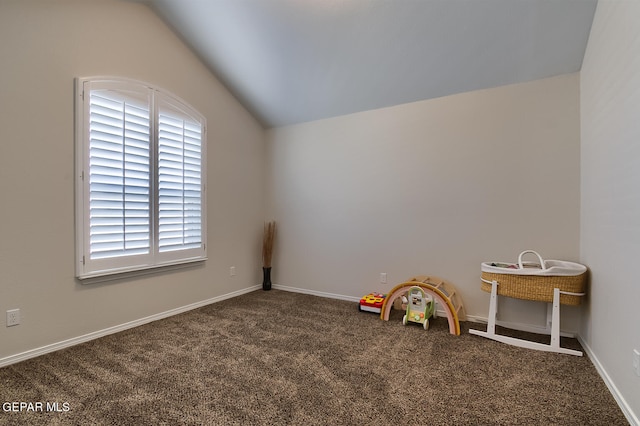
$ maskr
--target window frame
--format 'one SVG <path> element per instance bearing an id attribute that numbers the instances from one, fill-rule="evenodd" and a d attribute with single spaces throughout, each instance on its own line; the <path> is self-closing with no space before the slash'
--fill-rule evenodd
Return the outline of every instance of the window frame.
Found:
<path id="1" fill-rule="evenodd" d="M 76 115 L 75 156 L 75 193 L 76 215 L 75 219 L 76 241 L 76 277 L 81 280 L 130 273 L 134 273 L 207 260 L 206 242 L 207 234 L 206 160 L 207 134 L 206 120 L 204 116 L 182 99 L 168 91 L 148 83 L 126 78 L 105 76 L 75 78 L 75 111 Z M 146 101 L 149 109 L 149 252 L 145 254 L 126 255 L 91 260 L 90 251 L 90 184 L 89 180 L 90 160 L 90 94 L 92 90 L 110 90 L 129 99 L 137 99 Z M 200 236 L 199 247 L 165 251 L 161 252 L 159 245 L 159 159 L 159 113 L 161 109 L 179 112 L 183 117 L 187 117 L 200 125 Z"/>

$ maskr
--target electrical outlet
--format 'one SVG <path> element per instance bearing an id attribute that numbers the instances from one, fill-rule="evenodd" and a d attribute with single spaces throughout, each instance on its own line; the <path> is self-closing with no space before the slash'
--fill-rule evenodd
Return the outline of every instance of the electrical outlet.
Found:
<path id="1" fill-rule="evenodd" d="M 20 323 L 20 310 L 18 309 L 13 309 L 11 310 L 7 310 L 6 313 L 6 321 L 7 327 L 19 325 Z"/>
<path id="2" fill-rule="evenodd" d="M 380 273 L 380 283 L 385 284 L 387 283 L 387 273 Z"/>
<path id="3" fill-rule="evenodd" d="M 636 374 L 640 377 L 640 352 L 638 349 L 634 349 L 633 352 L 633 359 L 632 364 Z"/>
<path id="4" fill-rule="evenodd" d="M 230 269 L 230 276 L 235 276 L 236 274 L 236 268 L 235 266 L 231 266 Z"/>

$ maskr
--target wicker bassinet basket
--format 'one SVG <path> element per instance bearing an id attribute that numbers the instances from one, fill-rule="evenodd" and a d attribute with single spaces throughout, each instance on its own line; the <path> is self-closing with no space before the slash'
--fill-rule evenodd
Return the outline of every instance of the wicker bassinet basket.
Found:
<path id="1" fill-rule="evenodd" d="M 587 268 L 583 265 L 571 262 L 552 260 L 543 261 L 539 254 L 533 251 L 528 250 L 521 253 L 517 264 L 489 262 L 482 263 L 482 279 L 481 290 L 491 292 L 492 286 L 491 281 L 498 282 L 497 295 L 527 300 L 547 302 L 552 302 L 554 288 L 558 288 L 563 292 L 583 294 L 585 290 L 587 272 Z M 582 299 L 581 295 L 560 294 L 560 303 L 567 305 L 579 305 Z M 540 263 L 536 264 L 522 262 L 522 256 L 527 253 L 532 253 L 538 256 Z"/>

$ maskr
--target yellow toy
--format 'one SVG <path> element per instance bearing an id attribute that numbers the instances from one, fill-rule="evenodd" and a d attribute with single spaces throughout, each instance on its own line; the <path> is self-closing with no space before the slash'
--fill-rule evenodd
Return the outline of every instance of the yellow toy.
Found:
<path id="1" fill-rule="evenodd" d="M 362 297 L 359 303 L 358 307 L 360 311 L 364 311 L 376 313 L 380 313 L 385 299 L 387 295 L 375 292 L 369 294 Z"/>

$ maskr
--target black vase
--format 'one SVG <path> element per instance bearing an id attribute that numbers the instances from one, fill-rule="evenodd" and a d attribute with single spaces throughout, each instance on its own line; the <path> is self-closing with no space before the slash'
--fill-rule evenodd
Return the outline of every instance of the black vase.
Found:
<path id="1" fill-rule="evenodd" d="M 271 281 L 271 267 L 263 267 L 263 282 L 262 286 L 264 291 L 272 290 L 271 289 L 272 284 Z"/>

